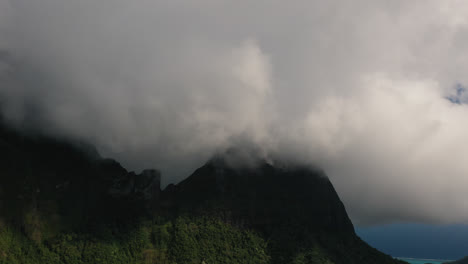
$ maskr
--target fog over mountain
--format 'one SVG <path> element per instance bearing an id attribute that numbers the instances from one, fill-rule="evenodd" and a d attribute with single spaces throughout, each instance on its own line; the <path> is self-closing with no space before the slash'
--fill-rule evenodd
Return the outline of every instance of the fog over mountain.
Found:
<path id="1" fill-rule="evenodd" d="M 235 146 L 254 146 L 262 156 L 320 166 L 328 173 L 353 220 L 356 224 L 374 224 L 398 221 L 418 221 L 432 223 L 468 223 L 468 141 L 468 96 L 463 85 L 468 84 L 468 2 L 459 0 L 392 1 L 229 1 L 207 0 L 196 1 L 124 0 L 0 0 L 0 102 L 3 114 L 13 123 L 56 135 L 83 139 L 95 144 L 103 155 L 118 159 L 128 168 L 138 170 L 149 167 L 161 169 L 166 183 L 179 181 L 218 151 Z"/>

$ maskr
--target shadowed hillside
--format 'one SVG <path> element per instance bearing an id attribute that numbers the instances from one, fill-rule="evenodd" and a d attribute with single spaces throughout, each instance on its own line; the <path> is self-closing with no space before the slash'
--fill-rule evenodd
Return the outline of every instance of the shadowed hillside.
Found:
<path id="1" fill-rule="evenodd" d="M 0 124 L 0 263 L 279 263 L 361 263 L 396 263 L 400 262 L 370 247 L 356 235 L 343 205 L 329 180 L 321 170 L 296 166 L 279 166 L 260 161 L 254 166 L 231 166 L 222 155 L 214 158 L 177 185 L 170 185 L 164 190 L 160 191 L 160 174 L 153 170 L 146 170 L 139 174 L 127 171 L 115 161 L 101 158 L 93 147 L 80 143 L 72 143 L 35 134 L 20 133 Z"/>

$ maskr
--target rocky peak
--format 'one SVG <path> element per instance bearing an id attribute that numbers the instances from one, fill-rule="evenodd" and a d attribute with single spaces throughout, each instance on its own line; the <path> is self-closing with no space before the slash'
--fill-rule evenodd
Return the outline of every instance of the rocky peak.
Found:
<path id="1" fill-rule="evenodd" d="M 217 209 L 221 208 L 231 215 L 232 220 L 250 224 L 255 227 L 270 229 L 287 225 L 293 219 L 311 230 L 331 230 L 335 232 L 346 232 L 354 234 L 354 229 L 344 207 L 327 176 L 321 170 L 299 166 L 277 167 L 264 161 L 258 163 L 254 166 L 245 166 L 237 168 L 231 166 L 221 158 L 217 157 L 215 162 L 211 161 L 198 169 L 188 178 L 170 189 L 171 197 L 176 200 L 175 204 L 180 207 L 195 210 L 212 206 Z"/>
<path id="2" fill-rule="evenodd" d="M 148 169 L 143 171 L 139 174 L 135 174 L 134 172 L 130 172 L 119 176 L 119 177 L 114 178 L 112 185 L 109 189 L 109 194 L 115 197 L 121 197 L 125 196 L 134 195 L 142 197 L 146 200 L 154 199 L 158 199 L 161 191 L 160 186 L 161 179 L 161 175 L 159 171 L 152 169 Z"/>

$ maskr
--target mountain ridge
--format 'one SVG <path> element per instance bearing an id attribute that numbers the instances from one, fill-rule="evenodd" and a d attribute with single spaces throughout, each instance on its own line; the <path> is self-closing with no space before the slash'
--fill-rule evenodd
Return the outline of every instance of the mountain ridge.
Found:
<path id="1" fill-rule="evenodd" d="M 167 186 L 163 191 L 160 187 L 161 175 L 157 170 L 146 170 L 139 174 L 128 171 L 114 160 L 104 159 L 91 148 L 48 137 L 23 134 L 2 124 L 0 128 L 0 188 L 0 263 L 206 263 L 367 263 L 402 263 L 370 247 L 356 236 L 353 226 L 339 197 L 323 171 L 314 168 L 296 167 L 278 167 L 261 159 L 255 166 L 231 167 L 221 155 L 213 158 L 180 183 Z"/>

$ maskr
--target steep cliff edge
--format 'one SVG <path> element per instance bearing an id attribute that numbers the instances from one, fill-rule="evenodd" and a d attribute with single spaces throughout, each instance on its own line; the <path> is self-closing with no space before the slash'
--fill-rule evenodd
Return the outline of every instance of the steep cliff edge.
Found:
<path id="1" fill-rule="evenodd" d="M 144 214 L 145 201 L 159 196 L 160 188 L 160 177 L 159 172 L 152 170 L 147 170 L 138 175 L 125 169 L 117 162 L 111 159 L 105 159 L 100 156 L 93 146 L 79 142 L 72 142 L 65 139 L 57 139 L 35 133 L 26 133 L 20 132 L 7 126 L 0 121 L 0 219 L 13 225 L 27 229 L 28 223 L 24 222 L 29 216 L 40 213 L 46 217 L 45 221 L 53 221 L 55 227 L 71 228 L 81 226 L 85 223 L 101 224 L 111 220 L 125 219 Z"/>
<path id="2" fill-rule="evenodd" d="M 257 230 L 265 240 L 269 241 L 268 249 L 272 258 L 271 263 L 315 263 L 318 250 L 324 263 L 391 263 L 398 263 L 394 259 L 370 247 L 358 237 L 342 203 L 327 176 L 320 169 L 301 166 L 276 166 L 260 160 L 257 165 L 233 168 L 221 156 L 199 168 L 187 179 L 176 185 L 167 187 L 162 194 L 162 201 L 171 201 L 169 206 L 180 214 L 201 215 L 214 215 L 226 222 L 237 227 Z"/>

